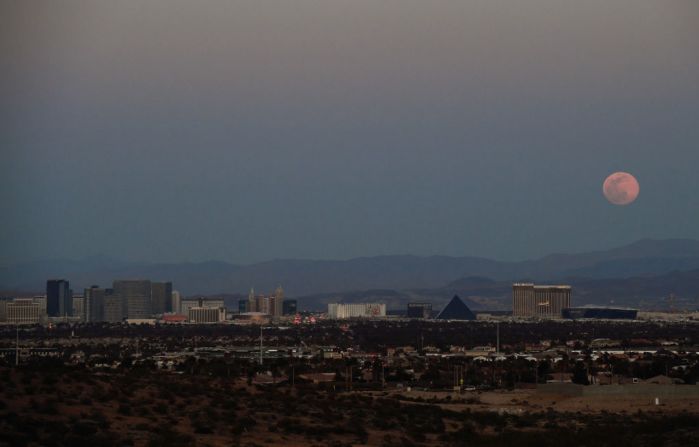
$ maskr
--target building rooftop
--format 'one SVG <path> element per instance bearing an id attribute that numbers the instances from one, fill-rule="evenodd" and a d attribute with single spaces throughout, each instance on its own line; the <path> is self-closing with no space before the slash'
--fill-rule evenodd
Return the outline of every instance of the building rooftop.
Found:
<path id="1" fill-rule="evenodd" d="M 543 284 L 525 283 L 513 283 L 513 287 L 532 287 L 536 289 L 571 289 L 572 287 L 573 286 L 567 285 L 547 285 Z"/>

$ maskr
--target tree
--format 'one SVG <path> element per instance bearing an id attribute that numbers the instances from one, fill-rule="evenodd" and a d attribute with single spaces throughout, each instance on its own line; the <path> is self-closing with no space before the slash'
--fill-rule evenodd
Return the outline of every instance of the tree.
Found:
<path id="1" fill-rule="evenodd" d="M 589 385 L 588 374 L 587 367 L 584 362 L 577 361 L 575 364 L 573 371 L 573 377 L 572 379 L 573 383 L 585 385 Z"/>

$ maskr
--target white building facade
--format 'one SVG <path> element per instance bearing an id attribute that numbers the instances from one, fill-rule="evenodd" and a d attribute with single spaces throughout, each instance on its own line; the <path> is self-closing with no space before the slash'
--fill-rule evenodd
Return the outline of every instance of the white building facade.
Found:
<path id="1" fill-rule="evenodd" d="M 222 307 L 190 307 L 188 310 L 188 318 L 190 322 L 197 323 L 217 323 L 225 321 L 226 317 L 226 310 Z"/>
<path id="2" fill-rule="evenodd" d="M 377 318 L 386 316 L 386 305 L 378 303 L 328 303 L 328 317 L 334 319 L 361 318 Z"/>
<path id="3" fill-rule="evenodd" d="M 40 305 L 30 298 L 16 298 L 12 302 L 7 304 L 6 308 L 7 322 L 14 324 L 37 324 L 42 323 L 43 315 Z"/>

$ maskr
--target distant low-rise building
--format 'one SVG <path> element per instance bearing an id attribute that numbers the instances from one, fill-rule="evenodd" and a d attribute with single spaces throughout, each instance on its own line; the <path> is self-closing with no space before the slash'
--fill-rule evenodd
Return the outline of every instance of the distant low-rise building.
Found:
<path id="1" fill-rule="evenodd" d="M 328 317 L 334 319 L 361 318 L 369 318 L 386 317 L 386 305 L 379 303 L 330 303 L 328 306 Z"/>
<path id="2" fill-rule="evenodd" d="M 174 324 L 181 323 L 185 323 L 188 321 L 188 317 L 184 315 L 176 314 L 163 314 L 161 320 L 164 323 Z"/>
<path id="3" fill-rule="evenodd" d="M 233 316 L 233 323 L 238 324 L 244 325 L 251 324 L 261 325 L 265 324 L 269 324 L 271 319 L 269 315 L 257 312 L 244 312 Z"/>
<path id="4" fill-rule="evenodd" d="M 188 320 L 195 323 L 217 323 L 225 321 L 226 317 L 226 312 L 224 307 L 192 307 L 188 309 Z"/>
<path id="5" fill-rule="evenodd" d="M 124 321 L 128 324 L 137 325 L 155 325 L 157 321 L 156 319 L 152 318 L 128 318 Z"/>
<path id="6" fill-rule="evenodd" d="M 407 303 L 407 318 L 422 318 L 424 319 L 431 318 L 432 314 L 432 303 L 413 303 Z"/>
<path id="7" fill-rule="evenodd" d="M 612 307 L 582 306 L 584 307 L 568 308 L 563 309 L 562 314 L 563 318 L 570 319 L 634 319 L 637 317 L 638 309 Z"/>
<path id="8" fill-rule="evenodd" d="M 40 304 L 36 302 L 31 298 L 17 298 L 6 304 L 7 322 L 13 324 L 38 324 L 43 322 L 43 317 Z"/>
<path id="9" fill-rule="evenodd" d="M 221 308 L 225 308 L 225 301 L 222 299 L 215 299 L 197 298 L 195 299 L 185 299 L 181 301 L 181 308 L 179 313 L 183 315 L 189 315 L 189 309 L 195 307 Z"/>
<path id="10" fill-rule="evenodd" d="M 322 372 L 318 373 L 312 373 L 300 374 L 298 377 L 299 379 L 304 380 L 311 382 L 315 384 L 324 383 L 329 383 L 335 381 L 336 377 L 336 373 L 332 372 Z"/>

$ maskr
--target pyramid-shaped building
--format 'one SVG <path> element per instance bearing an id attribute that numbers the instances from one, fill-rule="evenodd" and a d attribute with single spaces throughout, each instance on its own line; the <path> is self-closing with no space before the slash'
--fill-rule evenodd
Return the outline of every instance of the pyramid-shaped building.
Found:
<path id="1" fill-rule="evenodd" d="M 450 302 L 443 308 L 436 318 L 439 320 L 475 320 L 476 318 L 472 311 L 468 307 L 460 298 L 458 295 L 454 295 Z"/>

